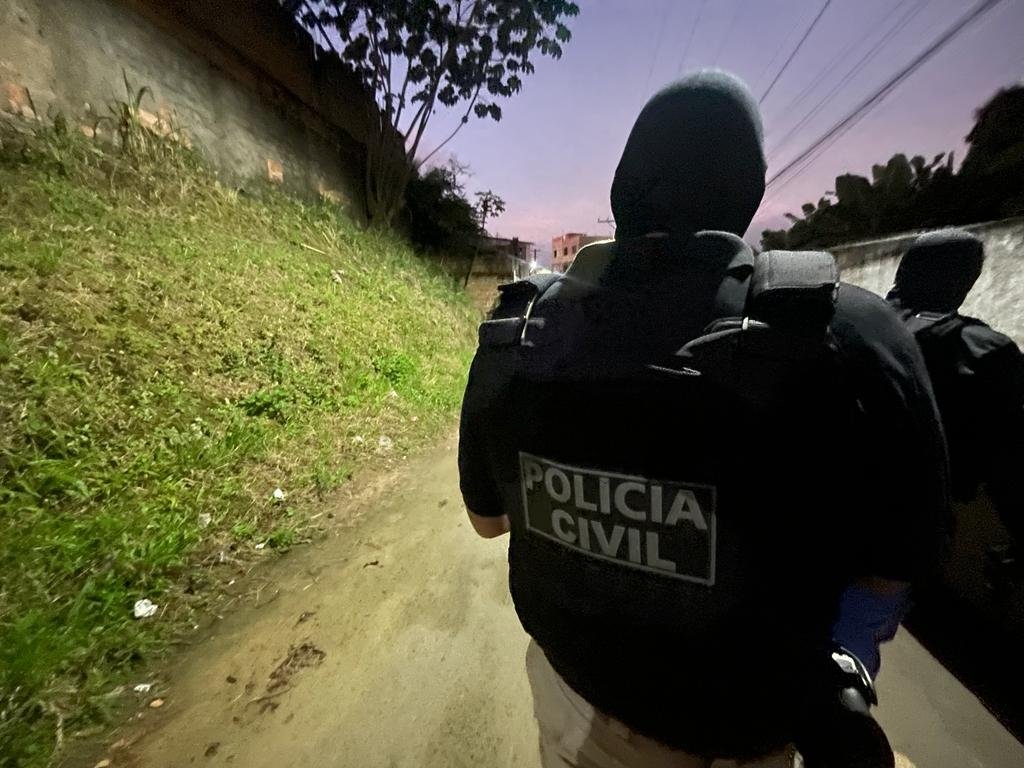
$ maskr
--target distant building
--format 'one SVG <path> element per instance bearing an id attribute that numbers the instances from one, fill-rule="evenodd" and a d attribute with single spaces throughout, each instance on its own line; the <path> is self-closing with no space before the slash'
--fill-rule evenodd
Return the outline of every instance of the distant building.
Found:
<path id="1" fill-rule="evenodd" d="M 488 236 L 481 237 L 478 255 L 483 256 L 507 256 L 525 262 L 529 262 L 533 259 L 534 243 L 526 241 L 522 241 L 517 238 L 507 238 Z"/>
<path id="2" fill-rule="evenodd" d="M 553 258 L 552 269 L 557 272 L 565 272 L 572 263 L 578 251 L 585 246 L 600 241 L 610 239 L 606 236 L 597 236 L 578 233 L 566 233 L 552 239 Z"/>
<path id="3" fill-rule="evenodd" d="M 474 304 L 481 310 L 486 311 L 493 305 L 498 293 L 498 285 L 523 279 L 536 270 L 536 264 L 533 260 L 534 244 L 517 238 L 503 238 L 487 236 L 481 238 L 465 279 L 466 287 Z"/>

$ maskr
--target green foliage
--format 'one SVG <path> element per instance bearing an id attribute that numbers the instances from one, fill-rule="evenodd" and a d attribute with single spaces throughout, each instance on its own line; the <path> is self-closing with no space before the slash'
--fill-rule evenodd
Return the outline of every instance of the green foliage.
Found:
<path id="1" fill-rule="evenodd" d="M 129 670 L 155 654 L 212 597 L 193 586 L 236 574 L 229 563 L 258 557 L 254 544 L 282 550 L 309 537 L 314 502 L 373 459 L 378 436 L 387 434 L 400 454 L 437 434 L 456 413 L 474 340 L 475 313 L 444 276 L 390 235 L 361 232 L 327 206 L 303 206 L 274 193 L 259 201 L 221 187 L 188 148 L 135 127 L 127 134 L 115 130 L 116 152 L 66 130 L 0 133 L 0 456 L 0 766 L 33 768 L 49 763 L 60 732 L 67 738 L 106 719 Z M 145 596 L 162 606 L 157 618 L 133 620 L 132 603 Z M 277 486 L 288 491 L 283 503 L 271 497 Z"/>
<path id="2" fill-rule="evenodd" d="M 959 174 L 970 188 L 969 196 L 963 201 L 976 219 L 1003 218 L 1024 213 L 1024 131 L 1020 130 L 1024 122 L 1024 84 L 1001 90 L 976 113 L 976 123 L 968 137 L 969 149 Z"/>
<path id="3" fill-rule="evenodd" d="M 761 235 L 764 249 L 820 247 L 899 232 L 1004 218 L 1024 213 L 1024 136 L 1020 129 L 1024 116 L 1024 85 L 1000 91 L 978 111 L 976 124 L 968 137 L 969 151 L 959 171 L 955 173 L 953 154 L 940 153 L 929 161 L 923 156 L 894 155 L 885 165 L 873 165 L 871 180 L 858 175 L 846 174 L 836 178 L 834 192 L 826 192 L 817 205 L 808 202 L 802 206 L 802 217 L 786 214 L 793 223 L 788 230 L 767 230 Z"/>
<path id="4" fill-rule="evenodd" d="M 406 191 L 404 213 L 411 241 L 419 248 L 429 252 L 442 253 L 448 256 L 467 258 L 471 254 L 479 232 L 479 223 L 477 213 L 466 197 L 461 177 L 467 173 L 467 169 L 453 160 L 447 165 L 433 168 L 424 174 L 413 174 Z"/>
<path id="5" fill-rule="evenodd" d="M 478 0 L 474 2 L 423 0 L 396 3 L 385 0 L 279 0 L 325 45 L 333 46 L 332 39 L 342 41 L 335 52 L 375 98 L 379 112 L 377 130 L 368 143 L 367 204 L 370 221 L 388 224 L 397 212 L 416 163 L 425 129 L 439 106 L 450 108 L 465 105 L 459 128 L 473 116 L 501 120 L 502 110 L 496 99 L 510 97 L 521 91 L 524 77 L 534 73 L 534 53 L 558 59 L 572 34 L 564 22 L 580 13 L 577 4 L 563 0 Z"/>
<path id="6" fill-rule="evenodd" d="M 282 422 L 287 420 L 287 415 L 292 403 L 292 393 L 283 386 L 275 386 L 268 388 L 262 389 L 240 399 L 237 404 L 248 416 L 266 416 Z"/>

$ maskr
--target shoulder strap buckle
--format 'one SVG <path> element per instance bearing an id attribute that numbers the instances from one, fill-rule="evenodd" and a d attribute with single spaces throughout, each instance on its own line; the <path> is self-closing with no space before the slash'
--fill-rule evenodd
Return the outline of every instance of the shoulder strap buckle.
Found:
<path id="1" fill-rule="evenodd" d="M 774 250 L 761 253 L 756 259 L 748 296 L 747 316 L 774 326 L 782 326 L 790 330 L 826 329 L 834 314 L 839 284 L 839 271 L 833 255 L 822 251 L 788 251 Z"/>
<path id="2" fill-rule="evenodd" d="M 533 275 L 523 280 L 505 284 L 499 286 L 500 296 L 495 308 L 479 329 L 479 345 L 491 347 L 515 346 L 527 344 L 526 337 L 530 316 L 537 301 L 562 275 L 554 273 Z"/>

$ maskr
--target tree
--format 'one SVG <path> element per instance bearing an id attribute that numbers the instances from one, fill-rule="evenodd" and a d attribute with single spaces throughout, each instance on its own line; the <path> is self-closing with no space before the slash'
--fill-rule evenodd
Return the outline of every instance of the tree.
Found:
<path id="1" fill-rule="evenodd" d="M 499 215 L 505 211 L 505 203 L 502 198 L 490 190 L 476 192 L 477 203 L 474 207 L 477 217 L 479 232 L 474 252 L 470 260 L 464 282 L 464 287 L 468 284 L 478 252 L 481 239 L 487 236 L 486 225 L 488 219 Z"/>
<path id="2" fill-rule="evenodd" d="M 412 243 L 419 249 L 441 255 L 443 260 L 450 258 L 457 260 L 467 259 L 471 256 L 479 235 L 479 214 L 465 196 L 465 178 L 471 175 L 469 167 L 453 157 L 443 166 L 435 167 L 422 174 L 414 172 L 407 187 L 403 212 L 405 228 Z"/>
<path id="3" fill-rule="evenodd" d="M 577 4 L 563 0 L 412 0 L 281 0 L 303 23 L 348 64 L 375 100 L 376 108 L 367 142 L 365 185 L 367 215 L 372 224 L 387 226 L 401 207 L 408 182 L 421 166 L 468 122 L 471 115 L 500 121 L 503 112 L 495 99 L 512 97 L 522 89 L 524 77 L 534 72 L 533 53 L 558 59 L 572 34 L 563 22 L 580 13 Z M 426 127 L 439 107 L 464 109 L 456 129 L 437 147 L 418 160 Z"/>
<path id="4" fill-rule="evenodd" d="M 505 211 L 505 203 L 502 198 L 489 189 L 485 191 L 479 191 L 474 194 L 477 199 L 475 207 L 479 221 L 481 235 L 486 235 L 486 224 L 488 219 L 499 215 Z"/>
<path id="5" fill-rule="evenodd" d="M 924 228 L 959 222 L 952 154 L 940 153 L 929 162 L 920 154 L 908 160 L 904 154 L 896 154 L 884 165 L 872 165 L 872 180 L 853 174 L 843 174 L 835 179 L 835 192 L 827 192 L 817 204 L 805 203 L 802 207 L 802 217 L 786 213 L 793 225 L 787 230 L 766 230 L 761 237 L 763 248 L 796 248 L 829 246 L 844 242 L 919 228 Z"/>
<path id="6" fill-rule="evenodd" d="M 786 214 L 792 223 L 788 230 L 766 230 L 762 235 L 762 248 L 796 248 L 829 246 L 858 239 L 885 235 L 909 230 L 970 223 L 1024 214 L 1024 133 L 1020 128 L 1024 120 L 1024 84 L 1001 90 L 976 112 L 976 123 L 967 138 L 969 150 L 959 172 L 954 172 L 954 153 L 938 153 L 930 162 L 923 156 L 894 155 L 885 165 L 873 165 L 871 181 L 859 175 L 845 174 L 835 179 L 835 193 L 826 193 L 817 206 L 807 202 L 802 208 L 803 217 Z"/>
<path id="7" fill-rule="evenodd" d="M 1001 90 L 976 112 L 976 124 L 966 139 L 970 145 L 959 175 L 971 191 L 964 201 L 976 220 L 1010 217 L 1024 213 L 1024 132 L 1021 127 L 1024 123 L 1024 84 Z"/>

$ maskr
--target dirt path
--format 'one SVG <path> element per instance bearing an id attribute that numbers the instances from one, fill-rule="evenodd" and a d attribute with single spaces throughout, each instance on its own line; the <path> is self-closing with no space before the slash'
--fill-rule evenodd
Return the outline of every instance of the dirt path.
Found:
<path id="1" fill-rule="evenodd" d="M 167 768 L 232 765 L 247 768 L 429 768 L 538 766 L 535 728 L 524 664 L 527 640 L 515 616 L 506 587 L 505 540 L 482 541 L 471 532 L 459 501 L 453 441 L 410 463 L 403 479 L 329 541 L 296 551 L 275 569 L 281 596 L 262 607 L 242 609 L 219 624 L 216 633 L 178 659 L 158 710 L 143 709 L 142 732 L 127 734 L 134 743 L 110 753 L 112 767 Z M 922 768 L 1008 768 L 1024 764 L 1024 749 L 1003 731 L 973 697 L 905 634 L 885 657 L 881 717 L 895 744 Z"/>
<path id="2" fill-rule="evenodd" d="M 143 712 L 150 731 L 129 748 L 112 753 L 113 763 L 158 768 L 194 765 L 259 767 L 492 766 L 531 765 L 537 746 L 524 663 L 527 639 L 517 621 L 508 593 L 503 541 L 478 540 L 465 520 L 459 496 L 453 442 L 409 463 L 403 479 L 377 504 L 360 512 L 354 526 L 321 544 L 294 551 L 276 570 L 281 596 L 259 609 L 243 609 L 221 622 L 215 635 L 187 653 L 175 665 L 162 709 Z"/>

